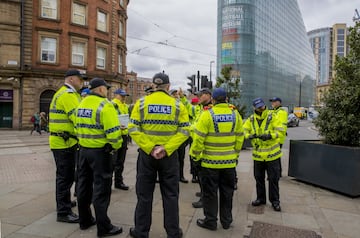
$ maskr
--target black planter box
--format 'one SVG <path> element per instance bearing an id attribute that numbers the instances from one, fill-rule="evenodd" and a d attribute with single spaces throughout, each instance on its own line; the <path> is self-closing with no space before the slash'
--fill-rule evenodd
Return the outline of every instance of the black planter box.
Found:
<path id="1" fill-rule="evenodd" d="M 290 140 L 289 165 L 288 175 L 302 181 L 329 189 L 352 197 L 360 196 L 360 147 L 352 147 L 332 145 L 324 144 L 319 141 L 309 140 Z"/>

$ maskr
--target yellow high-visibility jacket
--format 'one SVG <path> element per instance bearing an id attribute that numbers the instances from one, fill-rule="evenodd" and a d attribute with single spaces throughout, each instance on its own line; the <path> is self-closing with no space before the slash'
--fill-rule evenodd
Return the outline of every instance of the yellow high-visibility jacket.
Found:
<path id="1" fill-rule="evenodd" d="M 230 109 L 228 103 L 220 103 L 207 110 L 203 111 L 200 116 L 195 125 L 195 129 L 193 135 L 193 142 L 190 149 L 190 155 L 196 158 L 195 160 L 201 160 L 201 167 L 218 169 L 227 168 L 232 168 L 236 167 L 238 158 L 244 139 L 242 118 L 241 117 L 237 110 Z"/>
<path id="2" fill-rule="evenodd" d="M 76 117 L 75 119 L 77 136 L 79 140 L 79 144 L 84 147 L 91 148 L 100 148 L 104 147 L 107 143 L 111 144 L 113 149 L 118 149 L 121 147 L 122 141 L 120 126 L 119 121 L 117 116 L 117 112 L 112 103 L 106 98 L 94 94 L 90 94 L 82 100 L 76 111 Z"/>
<path id="3" fill-rule="evenodd" d="M 125 114 L 129 115 L 129 106 L 125 103 L 121 102 L 119 99 L 115 98 L 112 101 L 113 104 L 117 106 L 115 106 L 116 111 L 117 109 L 118 115 L 127 115 Z M 127 128 L 123 130 L 121 130 L 122 135 L 126 135 L 128 134 L 128 130 Z"/>
<path id="4" fill-rule="evenodd" d="M 189 121 L 188 114 L 184 105 L 178 100 L 170 96 L 165 91 L 156 91 L 151 94 L 140 99 L 136 102 L 132 111 L 129 126 L 129 133 L 132 138 L 145 153 L 150 154 L 155 145 L 163 145 L 169 157 L 189 136 Z"/>
<path id="5" fill-rule="evenodd" d="M 50 133 L 49 140 L 49 144 L 51 149 L 62 149 L 69 148 L 77 144 L 77 140 L 71 137 L 66 141 L 61 137 L 54 134 L 59 134 L 65 132 L 75 137 L 74 127 L 75 115 L 74 113 L 81 100 L 81 95 L 68 85 L 64 85 L 55 93 L 53 97 L 50 105 L 49 114 L 49 129 Z"/>
<path id="6" fill-rule="evenodd" d="M 280 144 L 284 144 L 286 137 L 287 126 L 288 118 L 288 114 L 283 108 L 279 107 L 277 108 L 272 110 L 272 114 L 274 115 L 275 119 L 279 121 L 280 122 L 282 127 L 283 127 L 285 132 L 280 134 L 279 137 L 279 142 Z"/>
<path id="7" fill-rule="evenodd" d="M 262 112 L 261 116 L 255 113 L 248 118 L 244 124 L 245 138 L 249 138 L 250 135 L 270 134 L 272 139 L 264 141 L 259 138 L 253 139 L 251 141 L 253 148 L 252 154 L 253 160 L 262 161 L 270 161 L 274 160 L 279 159 L 282 155 L 278 138 L 283 135 L 284 131 L 283 127 L 281 125 L 280 121 L 276 120 L 270 111 L 267 109 Z M 259 126 L 259 121 L 261 122 Z"/>

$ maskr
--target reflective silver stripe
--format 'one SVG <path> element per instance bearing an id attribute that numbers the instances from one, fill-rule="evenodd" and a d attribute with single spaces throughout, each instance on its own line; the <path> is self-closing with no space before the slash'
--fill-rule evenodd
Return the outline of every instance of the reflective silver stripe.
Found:
<path id="1" fill-rule="evenodd" d="M 206 134 L 203 133 L 195 129 L 194 132 L 196 134 L 202 137 L 206 137 Z"/>
<path id="2" fill-rule="evenodd" d="M 236 133 L 235 131 L 235 135 L 238 136 L 244 136 L 244 133 L 243 132 L 239 133 Z"/>
<path id="3" fill-rule="evenodd" d="M 219 155 L 231 155 L 235 153 L 235 151 L 234 150 L 226 151 L 210 151 L 204 150 L 203 153 L 205 155 L 216 155 L 214 156 Z"/>
<path id="4" fill-rule="evenodd" d="M 197 151 L 193 150 L 193 152 L 192 150 L 193 154 L 198 155 L 202 152 L 201 151 Z"/>
<path id="5" fill-rule="evenodd" d="M 155 131 L 143 130 L 141 131 L 148 135 L 166 136 L 171 136 L 176 134 L 178 132 L 176 131 L 170 131 L 172 132 L 166 131 Z"/>
<path id="6" fill-rule="evenodd" d="M 104 135 L 97 135 L 81 134 L 77 134 L 78 139 L 79 138 L 92 139 L 97 139 L 106 138 L 106 136 Z"/>
<path id="7" fill-rule="evenodd" d="M 108 139 L 109 142 L 117 143 L 120 138 L 116 139 Z"/>
<path id="8" fill-rule="evenodd" d="M 233 132 L 221 132 L 217 133 L 213 132 L 209 132 L 208 135 L 209 136 L 215 136 L 213 137 L 222 136 L 233 136 L 236 134 Z"/>
<path id="9" fill-rule="evenodd" d="M 256 149 L 256 151 L 261 152 L 269 152 L 281 146 L 278 145 L 280 144 L 277 144 L 269 148 L 263 148 L 265 149 L 260 148 Z"/>
<path id="10" fill-rule="evenodd" d="M 128 129 L 128 131 L 129 133 L 137 131 L 141 131 L 140 128 L 136 127 Z"/>
<path id="11" fill-rule="evenodd" d="M 189 131 L 181 129 L 182 128 L 178 128 L 178 130 L 177 131 L 187 136 L 191 136 L 190 135 Z"/>
<path id="12" fill-rule="evenodd" d="M 223 143 L 216 143 L 208 142 L 204 142 L 204 145 L 218 147 L 226 147 L 235 145 L 235 142 Z"/>
<path id="13" fill-rule="evenodd" d="M 101 113 L 102 108 L 103 109 L 106 102 L 107 101 L 103 101 L 103 103 L 102 101 L 97 109 L 96 114 L 96 123 L 97 125 L 101 125 L 100 117 Z"/>
<path id="14" fill-rule="evenodd" d="M 175 109 L 176 107 L 175 116 L 175 120 L 176 124 L 178 124 L 178 120 L 180 112 L 180 101 L 178 100 L 176 100 Z"/>
<path id="15" fill-rule="evenodd" d="M 274 130 L 282 131 L 286 130 L 282 127 L 275 127 Z"/>
<path id="16" fill-rule="evenodd" d="M 69 120 L 67 119 L 50 119 L 49 122 L 54 123 L 73 123 Z"/>
<path id="17" fill-rule="evenodd" d="M 67 88 L 67 89 L 58 94 L 54 101 L 52 109 L 56 109 L 56 103 L 59 97 L 63 95 L 64 93 L 69 92 L 74 92 L 71 88 Z"/>
<path id="18" fill-rule="evenodd" d="M 139 107 L 140 111 L 140 124 L 144 119 L 144 109 L 145 105 L 144 104 L 145 98 L 143 97 L 141 98 L 140 99 L 140 109 Z"/>

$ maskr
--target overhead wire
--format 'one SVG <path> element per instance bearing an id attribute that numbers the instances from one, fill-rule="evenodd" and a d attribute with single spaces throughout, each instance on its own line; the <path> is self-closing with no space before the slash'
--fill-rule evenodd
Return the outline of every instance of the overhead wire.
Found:
<path id="1" fill-rule="evenodd" d="M 154 58 L 168 60 L 181 62 L 194 65 L 199 65 L 208 67 L 208 64 L 204 64 L 200 63 L 192 62 L 180 59 L 170 58 L 155 56 L 137 53 L 128 53 L 130 54 L 142 56 Z"/>
<path id="2" fill-rule="evenodd" d="M 188 48 L 180 47 L 179 47 L 175 45 L 171 45 L 167 43 L 161 42 L 161 41 L 159 42 L 143 39 L 136 37 L 127 35 L 129 36 L 126 37 L 133 39 L 139 40 L 141 41 L 150 42 L 156 44 L 162 45 L 175 48 L 178 49 L 179 49 L 192 52 L 201 54 L 211 56 L 215 56 L 217 55 L 207 53 L 200 51 Z"/>
<path id="3" fill-rule="evenodd" d="M 149 19 L 143 15 L 134 10 L 130 8 L 127 9 L 138 15 L 151 24 L 155 26 L 161 30 L 171 35 L 172 37 L 169 39 L 165 41 L 167 41 L 173 38 L 177 38 L 181 39 L 198 43 L 203 45 L 203 42 L 201 42 L 174 34 L 161 26 L 158 24 L 153 22 Z M 159 42 L 147 40 L 135 37 L 127 36 L 128 37 L 133 39 L 140 40 L 153 43 L 154 44 L 160 44 L 166 46 L 175 48 L 192 52 L 206 55 L 211 56 L 215 56 L 216 58 L 216 55 L 210 54 L 196 50 L 183 47 L 179 47 L 175 45 L 171 45 L 162 41 Z M 144 49 L 147 48 L 149 48 L 149 46 L 134 50 L 131 52 L 139 52 Z"/>

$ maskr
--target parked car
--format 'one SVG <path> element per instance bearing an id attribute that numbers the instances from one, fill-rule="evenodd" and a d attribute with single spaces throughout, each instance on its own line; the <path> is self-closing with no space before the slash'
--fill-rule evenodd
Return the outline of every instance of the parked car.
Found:
<path id="1" fill-rule="evenodd" d="M 300 121 L 298 117 L 293 113 L 292 113 L 288 115 L 288 119 L 287 126 L 290 127 L 299 126 L 299 121 Z"/>

